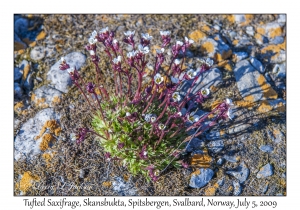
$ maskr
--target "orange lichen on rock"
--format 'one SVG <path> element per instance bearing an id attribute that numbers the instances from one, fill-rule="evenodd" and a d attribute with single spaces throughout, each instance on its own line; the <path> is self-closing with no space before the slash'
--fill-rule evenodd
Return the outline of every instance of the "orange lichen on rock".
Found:
<path id="1" fill-rule="evenodd" d="M 197 30 L 193 31 L 191 34 L 190 32 L 189 38 L 196 42 L 197 42 L 206 37 L 206 34 L 199 30 Z"/>
<path id="2" fill-rule="evenodd" d="M 225 134 L 225 130 L 220 130 L 220 136 L 226 135 Z"/>
<path id="3" fill-rule="evenodd" d="M 36 39 L 37 41 L 40 40 L 44 39 L 46 36 L 46 32 L 45 31 L 42 31 L 37 35 Z"/>
<path id="4" fill-rule="evenodd" d="M 24 80 L 22 81 L 26 80 L 27 77 L 29 73 L 30 69 L 30 64 L 28 64 L 24 67 L 23 74 L 22 80 Z"/>
<path id="5" fill-rule="evenodd" d="M 201 173 L 200 169 L 198 169 L 191 173 L 191 176 L 194 176 L 192 175 L 196 176 L 201 174 Z"/>
<path id="6" fill-rule="evenodd" d="M 229 51 L 223 51 L 222 54 L 218 53 L 216 53 L 214 57 L 215 57 L 215 59 L 219 62 L 228 58 L 232 55 L 232 50 L 227 50 Z"/>
<path id="7" fill-rule="evenodd" d="M 269 83 L 268 84 L 264 76 L 263 75 L 259 75 L 258 79 L 257 80 L 259 85 L 260 85 L 263 92 L 263 97 L 267 99 L 267 98 L 272 99 L 277 99 L 278 97 L 278 95 L 276 91 L 271 87 Z"/>
<path id="8" fill-rule="evenodd" d="M 30 42 L 29 46 L 32 47 L 36 46 L 36 42 L 35 41 L 31 43 Z"/>
<path id="9" fill-rule="evenodd" d="M 238 41 L 237 39 L 233 41 L 232 43 L 235 47 L 239 42 L 239 39 Z"/>
<path id="10" fill-rule="evenodd" d="M 42 138 L 42 142 L 40 143 L 40 147 L 39 145 L 41 151 L 46 151 L 49 147 L 49 143 L 50 143 L 56 139 L 51 135 L 52 134 L 47 133 L 45 134 L 44 134 Z"/>
<path id="11" fill-rule="evenodd" d="M 261 27 L 258 27 L 256 30 L 258 34 L 263 35 L 265 35 L 266 31 L 265 28 Z"/>
<path id="12" fill-rule="evenodd" d="M 102 186 L 110 188 L 108 187 L 111 187 L 112 183 L 111 181 L 110 181 L 106 181 L 102 183 Z"/>
<path id="13" fill-rule="evenodd" d="M 17 103 L 14 105 L 14 111 L 18 113 L 20 113 L 22 109 L 24 106 L 23 102 L 22 101 Z"/>
<path id="14" fill-rule="evenodd" d="M 218 187 L 219 187 L 219 184 L 217 183 L 216 182 L 213 186 L 209 187 L 205 190 L 205 195 L 208 196 L 214 196 Z"/>
<path id="15" fill-rule="evenodd" d="M 190 165 L 196 167 L 206 168 L 210 167 L 210 166 L 212 162 L 212 157 L 208 155 L 208 154 L 207 150 L 204 150 L 204 154 L 197 154 L 193 155 L 193 158 L 192 156 Z"/>
<path id="16" fill-rule="evenodd" d="M 46 130 L 47 129 L 51 130 L 50 131 L 50 133 L 54 133 L 57 137 L 59 135 L 61 131 L 61 127 L 59 125 L 56 121 L 57 120 L 48 120 L 48 122 L 47 120 L 41 130 L 39 135 L 35 137 L 35 140 L 39 139 L 44 133 Z"/>
<path id="17" fill-rule="evenodd" d="M 258 107 L 257 111 L 261 113 L 265 113 L 271 111 L 273 108 L 272 107 L 267 100 L 262 101 L 260 102 L 260 106 Z"/>
<path id="18" fill-rule="evenodd" d="M 278 28 L 272 28 L 269 32 L 269 34 L 271 38 L 275 38 L 277 36 L 281 36 L 283 32 L 282 31 L 281 27 L 276 27 Z"/>
<path id="19" fill-rule="evenodd" d="M 16 187 L 25 194 L 26 194 L 26 192 L 30 189 L 34 182 L 34 181 L 38 181 L 40 180 L 38 176 L 32 175 L 33 174 L 29 171 L 25 171 L 22 177 L 22 178 L 19 183 Z"/>
<path id="20" fill-rule="evenodd" d="M 200 49 L 202 52 L 213 53 L 215 50 L 215 48 L 212 42 L 206 41 L 208 42 L 204 42 Z"/>
<path id="21" fill-rule="evenodd" d="M 208 32 L 211 30 L 209 26 L 205 25 L 201 27 L 201 30 Z"/>
<path id="22" fill-rule="evenodd" d="M 130 176 L 127 174 L 123 174 L 123 177 L 126 182 L 128 181 Z"/>
<path id="23" fill-rule="evenodd" d="M 45 160 L 47 168 L 49 166 L 52 159 L 53 158 L 53 154 L 49 153 L 44 153 L 42 156 Z"/>
<path id="24" fill-rule="evenodd" d="M 248 25 L 253 19 L 254 17 L 255 16 L 251 14 L 247 14 L 243 17 L 245 17 L 245 21 L 240 24 L 242 26 Z"/>
<path id="25" fill-rule="evenodd" d="M 227 15 L 227 18 L 229 22 L 234 23 L 235 22 L 235 18 L 234 15 Z"/>
<path id="26" fill-rule="evenodd" d="M 52 100 L 52 104 L 57 104 L 61 102 L 61 100 L 59 96 L 54 96 Z M 98 91 L 100 95 L 100 91 L 97 87 L 95 90 L 96 94 L 98 94 L 97 91 Z"/>
<path id="27" fill-rule="evenodd" d="M 271 57 L 271 60 L 276 60 L 279 55 L 281 50 L 286 50 L 286 39 L 283 43 L 276 45 L 269 45 L 261 49 L 261 53 L 264 54 L 270 52 L 271 52 L 275 54 Z"/>
<path id="28" fill-rule="evenodd" d="M 263 36 L 261 34 L 257 33 L 254 35 L 254 38 L 261 43 L 263 43 Z"/>
<path id="29" fill-rule="evenodd" d="M 280 112 L 285 112 L 286 110 L 286 106 L 281 102 L 277 105 L 276 110 Z"/>
<path id="30" fill-rule="evenodd" d="M 242 101 L 238 101 L 234 102 L 235 105 L 239 107 L 250 108 L 252 108 L 254 104 L 253 102 L 241 100 Z"/>
<path id="31" fill-rule="evenodd" d="M 255 100 L 254 96 L 253 95 L 249 95 L 245 97 L 244 96 L 244 101 L 250 102 L 254 102 Z"/>
<path id="32" fill-rule="evenodd" d="M 209 88 L 213 94 L 215 92 L 219 89 L 213 85 Z"/>

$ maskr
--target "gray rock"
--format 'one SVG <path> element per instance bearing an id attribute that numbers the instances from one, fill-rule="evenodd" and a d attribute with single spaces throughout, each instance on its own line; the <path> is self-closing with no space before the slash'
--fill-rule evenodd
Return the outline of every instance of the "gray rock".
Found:
<path id="1" fill-rule="evenodd" d="M 222 78 L 222 74 L 219 69 L 215 68 L 213 68 L 203 73 L 197 80 L 191 91 L 192 95 L 196 93 L 203 88 L 210 88 L 212 85 L 216 87 L 222 83 L 223 82 Z M 190 87 L 191 87 L 193 80 L 187 80 L 189 81 L 185 81 L 179 88 L 180 94 L 181 94 L 185 95 Z"/>
<path id="2" fill-rule="evenodd" d="M 224 155 L 223 158 L 229 162 L 234 163 L 236 163 L 238 160 L 239 159 L 235 156 Z"/>
<path id="3" fill-rule="evenodd" d="M 210 133 L 206 134 L 206 139 L 209 140 L 218 140 L 222 139 L 221 135 L 219 130 L 212 130 Z"/>
<path id="4" fill-rule="evenodd" d="M 254 36 L 255 31 L 254 30 L 252 26 L 247 26 L 246 29 L 246 33 L 251 36 Z"/>
<path id="5" fill-rule="evenodd" d="M 14 83 L 14 96 L 20 98 L 22 97 L 23 93 L 23 91 L 19 83 Z"/>
<path id="6" fill-rule="evenodd" d="M 17 67 L 15 67 L 14 70 L 14 81 L 16 81 L 20 80 L 23 74 L 23 72 Z"/>
<path id="7" fill-rule="evenodd" d="M 235 56 L 236 60 L 236 62 L 238 62 L 248 57 L 249 56 L 247 52 L 234 52 L 233 55 Z"/>
<path id="8" fill-rule="evenodd" d="M 273 168 L 271 164 L 269 163 L 267 164 L 261 168 L 259 172 L 258 172 L 256 177 L 259 178 L 263 178 L 273 175 Z"/>
<path id="9" fill-rule="evenodd" d="M 250 97 L 252 102 L 255 102 L 260 100 L 267 99 L 274 97 L 275 93 L 277 97 L 277 95 L 270 85 L 266 80 L 263 75 L 259 73 L 259 71 L 254 68 L 247 60 L 242 60 L 236 64 L 234 71 L 235 78 L 237 82 L 237 84 L 239 91 L 243 98 L 248 97 Z M 267 91 L 270 94 L 266 94 Z"/>
<path id="10" fill-rule="evenodd" d="M 222 178 L 217 181 L 217 183 L 219 186 L 223 186 L 225 182 L 225 176 L 222 177 Z"/>
<path id="11" fill-rule="evenodd" d="M 203 140 L 201 140 L 198 138 L 193 138 L 189 143 L 186 148 L 187 153 L 188 152 L 192 152 L 192 151 L 200 149 L 200 148 L 203 144 Z"/>
<path id="12" fill-rule="evenodd" d="M 53 87 L 65 93 L 67 93 L 68 89 L 68 87 L 72 85 L 72 82 L 70 77 L 67 71 L 63 71 L 59 69 L 59 64 L 60 66 L 61 61 L 58 61 L 52 66 L 47 74 L 47 79 L 50 80 Z M 86 60 L 86 56 L 81 53 L 77 52 L 72 52 L 64 57 L 66 61 L 70 66 L 71 67 L 76 67 L 77 70 L 81 70 L 79 69 L 84 65 Z"/>
<path id="13" fill-rule="evenodd" d="M 268 145 L 262 145 L 262 147 L 261 145 L 259 149 L 262 150 L 260 151 L 271 153 L 274 149 L 272 146 Z"/>
<path id="14" fill-rule="evenodd" d="M 213 153 L 218 153 L 223 150 L 224 146 L 224 144 L 223 140 L 213 140 L 215 141 L 211 141 L 206 145 L 208 146 L 208 150 Z"/>
<path id="15" fill-rule="evenodd" d="M 276 36 L 275 38 L 270 40 L 270 44 L 276 44 L 274 45 L 281 44 L 284 42 L 284 38 L 281 36 Z"/>
<path id="16" fill-rule="evenodd" d="M 281 79 L 282 78 L 286 78 L 286 64 L 285 62 L 281 64 L 276 64 L 273 68 L 272 72 L 273 80 L 277 80 L 277 78 Z"/>
<path id="17" fill-rule="evenodd" d="M 267 192 L 268 188 L 268 183 L 266 183 L 261 189 L 261 190 L 263 194 Z"/>
<path id="18" fill-rule="evenodd" d="M 242 187 L 238 181 L 233 181 L 233 189 L 234 187 L 233 194 L 235 196 L 239 196 L 242 192 Z"/>
<path id="19" fill-rule="evenodd" d="M 262 74 L 266 71 L 265 70 L 261 62 L 254 57 L 250 57 L 250 62 L 252 66 Z"/>
<path id="20" fill-rule="evenodd" d="M 25 36 L 28 31 L 29 22 L 28 19 L 24 18 L 19 18 L 15 21 L 14 28 L 14 32 L 18 34 L 21 37 L 25 37 Z"/>
<path id="21" fill-rule="evenodd" d="M 133 196 L 137 195 L 137 190 L 131 182 L 125 182 L 123 178 L 119 177 L 116 177 L 112 184 L 113 188 L 113 190 L 117 192 L 119 196 Z"/>
<path id="22" fill-rule="evenodd" d="M 285 23 L 286 21 L 286 15 L 284 14 L 280 14 L 278 20 L 277 19 L 278 23 Z"/>
<path id="23" fill-rule="evenodd" d="M 226 175 L 227 174 L 234 176 L 237 180 L 238 179 L 241 184 L 242 184 L 247 180 L 250 173 L 250 171 L 244 162 L 242 162 L 235 170 L 231 171 L 226 171 Z"/>
<path id="24" fill-rule="evenodd" d="M 246 130 L 250 127 L 251 127 L 251 124 L 247 124 L 242 123 L 238 124 L 231 126 L 228 130 L 228 134 L 235 134 L 240 133 Z"/>
<path id="25" fill-rule="evenodd" d="M 26 158 L 27 160 L 31 160 L 34 156 L 39 154 L 41 151 L 39 147 L 40 143 L 42 142 L 42 138 L 35 140 L 35 137 L 39 135 L 40 132 L 46 121 L 50 120 L 51 119 L 55 119 L 59 124 L 60 114 L 55 112 L 52 108 L 48 108 L 40 111 L 34 117 L 30 119 L 22 125 L 18 134 L 16 135 L 14 143 L 14 150 L 15 148 L 14 156 L 15 160 L 23 159 Z"/>
<path id="26" fill-rule="evenodd" d="M 269 129 L 268 132 L 267 131 L 269 137 L 273 142 L 277 144 L 283 141 L 285 137 L 283 133 L 278 129 L 275 129 L 271 132 Z"/>
<path id="27" fill-rule="evenodd" d="M 40 103 L 36 105 L 43 105 L 46 104 L 50 106 L 51 107 L 55 104 L 54 101 L 54 100 L 56 97 L 60 98 L 62 94 L 61 92 L 46 85 L 45 85 L 41 87 L 36 89 L 34 92 L 35 95 L 34 100 L 35 103 L 39 102 Z M 45 101 L 41 104 L 41 99 L 45 99 Z"/>
<path id="28" fill-rule="evenodd" d="M 24 83 L 22 85 L 26 91 L 29 92 L 33 89 L 34 85 L 33 80 L 34 79 L 33 76 L 33 72 L 30 72 L 27 76 L 26 80 L 22 82 Z"/>
<path id="29" fill-rule="evenodd" d="M 34 61 L 38 61 L 44 58 L 45 56 L 45 48 L 42 46 L 37 46 L 35 47 L 31 50 L 30 55 L 31 59 L 36 60 Z"/>
<path id="30" fill-rule="evenodd" d="M 217 161 L 217 164 L 221 166 L 221 164 L 222 166 L 225 160 L 223 158 L 219 158 Z"/>
<path id="31" fill-rule="evenodd" d="M 190 187 L 195 188 L 200 188 L 208 184 L 209 182 L 212 178 L 214 174 L 214 171 L 212 169 L 208 168 L 200 168 L 200 174 L 196 175 L 194 173 L 191 177 L 189 184 Z"/>

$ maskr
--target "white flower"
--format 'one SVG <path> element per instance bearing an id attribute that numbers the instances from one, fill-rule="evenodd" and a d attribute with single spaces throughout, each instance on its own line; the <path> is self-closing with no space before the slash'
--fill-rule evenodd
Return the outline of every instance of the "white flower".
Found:
<path id="1" fill-rule="evenodd" d="M 154 113 L 153 116 L 152 114 L 150 120 L 152 123 L 156 121 L 157 117 Z"/>
<path id="2" fill-rule="evenodd" d="M 229 108 L 226 114 L 229 119 L 232 120 L 234 116 L 232 113 L 232 109 Z"/>
<path id="3" fill-rule="evenodd" d="M 126 112 L 126 116 L 128 117 L 132 115 L 128 112 Z"/>
<path id="4" fill-rule="evenodd" d="M 179 79 L 175 77 L 171 76 L 171 79 L 172 83 L 177 84 L 179 83 Z"/>
<path id="5" fill-rule="evenodd" d="M 144 33 L 141 34 L 143 39 L 148 40 L 152 40 L 153 37 L 148 34 L 149 33 L 143 34 Z"/>
<path id="6" fill-rule="evenodd" d="M 61 57 L 61 62 L 66 62 L 65 58 L 63 57 Z"/>
<path id="7" fill-rule="evenodd" d="M 89 51 L 90 55 L 95 55 L 95 52 L 92 50 Z"/>
<path id="8" fill-rule="evenodd" d="M 146 156 L 147 155 L 147 151 L 144 151 L 143 154 L 143 156 Z"/>
<path id="9" fill-rule="evenodd" d="M 231 105 L 235 105 L 233 104 L 231 99 L 226 98 L 225 102 L 227 103 L 225 104 Z"/>
<path id="10" fill-rule="evenodd" d="M 91 45 L 96 43 L 97 41 L 98 40 L 93 37 L 90 37 L 89 40 L 88 40 Z"/>
<path id="11" fill-rule="evenodd" d="M 118 40 L 114 39 L 113 42 L 113 44 L 117 44 L 118 42 Z"/>
<path id="12" fill-rule="evenodd" d="M 68 69 L 67 70 L 69 74 L 74 73 L 75 68 L 73 67 L 71 67 Z"/>
<path id="13" fill-rule="evenodd" d="M 172 99 L 175 101 L 179 102 L 181 100 L 181 96 L 180 96 L 179 92 L 174 92 L 172 95 Z"/>
<path id="14" fill-rule="evenodd" d="M 127 57 L 130 58 L 134 57 L 137 53 L 137 51 L 132 51 L 128 53 L 127 52 Z"/>
<path id="15" fill-rule="evenodd" d="M 144 119 L 145 119 L 146 122 L 150 122 L 152 114 L 146 114 Z"/>
<path id="16" fill-rule="evenodd" d="M 176 45 L 182 46 L 183 44 L 184 43 L 180 41 L 176 41 Z"/>
<path id="17" fill-rule="evenodd" d="M 159 124 L 158 127 L 160 130 L 164 130 L 166 126 L 163 124 Z"/>
<path id="18" fill-rule="evenodd" d="M 190 123 L 193 123 L 199 121 L 200 117 L 197 115 L 188 115 L 187 118 Z"/>
<path id="19" fill-rule="evenodd" d="M 154 80 L 156 84 L 161 84 L 163 82 L 164 78 L 158 73 L 154 76 Z"/>
<path id="20" fill-rule="evenodd" d="M 91 37 L 94 38 L 96 37 L 97 33 L 97 31 L 95 29 L 92 33 Z"/>
<path id="21" fill-rule="evenodd" d="M 197 72 L 192 69 L 191 69 L 186 73 L 190 79 L 192 79 L 196 77 L 197 73 Z"/>
<path id="22" fill-rule="evenodd" d="M 179 59 L 175 59 L 174 61 L 175 65 L 179 65 L 181 62 L 181 60 Z"/>
<path id="23" fill-rule="evenodd" d="M 75 141 L 77 138 L 76 134 L 75 133 L 71 133 L 70 136 L 71 141 Z"/>
<path id="24" fill-rule="evenodd" d="M 138 46 L 140 52 L 144 54 L 145 54 L 149 53 L 149 47 L 148 46 L 144 47 L 140 44 Z"/>
<path id="25" fill-rule="evenodd" d="M 172 33 L 169 31 L 160 31 L 160 35 L 163 36 L 168 36 Z"/>
<path id="26" fill-rule="evenodd" d="M 108 30 L 108 27 L 104 27 L 106 28 L 101 29 L 99 33 L 102 34 L 108 32 L 109 28 Z"/>
<path id="27" fill-rule="evenodd" d="M 178 112 L 177 115 L 179 115 L 181 117 L 183 115 L 182 112 Z"/>
<path id="28" fill-rule="evenodd" d="M 206 97 L 207 96 L 210 94 L 210 90 L 208 88 L 205 88 L 201 89 L 201 94 Z"/>
<path id="29" fill-rule="evenodd" d="M 119 56 L 118 57 L 113 59 L 113 63 L 116 64 L 120 63 L 122 58 L 123 57 Z"/>
<path id="30" fill-rule="evenodd" d="M 126 31 L 128 32 L 124 32 L 124 35 L 128 37 L 133 36 L 135 33 L 135 31 Z"/>
<path id="31" fill-rule="evenodd" d="M 189 44 L 191 44 L 195 42 L 191 39 L 187 39 L 189 38 L 185 37 L 185 42 Z"/>
<path id="32" fill-rule="evenodd" d="M 159 54 L 163 53 L 165 50 L 166 49 L 162 48 L 160 49 L 156 49 L 156 53 Z"/>

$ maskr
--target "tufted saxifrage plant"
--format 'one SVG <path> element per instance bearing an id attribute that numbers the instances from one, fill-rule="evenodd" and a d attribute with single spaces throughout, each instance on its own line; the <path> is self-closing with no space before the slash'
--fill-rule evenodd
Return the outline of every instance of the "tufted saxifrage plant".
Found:
<path id="1" fill-rule="evenodd" d="M 171 58 L 168 64 L 165 58 L 165 48 L 171 44 L 170 31 L 161 31 L 160 34 L 162 39 L 161 48 L 156 50 L 154 66 L 152 72 L 146 71 L 149 60 L 149 47 L 152 37 L 148 34 L 141 34 L 140 43 L 134 42 L 135 31 L 126 31 L 123 41 L 134 49 L 130 52 L 126 52 L 120 47 L 120 43 L 115 37 L 115 33 L 105 28 L 98 32 L 94 31 L 89 39 L 89 43 L 86 47 L 90 54 L 90 58 L 96 69 L 96 83 L 85 82 L 75 67 L 71 67 L 63 57 L 59 69 L 68 71 L 73 82 L 80 90 L 91 109 L 93 116 L 90 128 L 81 128 L 75 138 L 78 144 L 86 138 L 87 133 L 94 133 L 99 140 L 100 146 L 104 149 L 106 159 L 110 161 L 120 161 L 134 175 L 141 173 L 149 180 L 156 181 L 161 173 L 170 165 L 177 167 L 187 167 L 189 164 L 179 159 L 191 139 L 198 136 L 211 127 L 216 125 L 220 120 L 230 118 L 231 113 L 230 106 L 232 102 L 228 99 L 221 103 L 209 113 L 202 116 L 196 114 L 195 109 L 208 98 L 210 93 L 209 89 L 203 89 L 193 95 L 191 89 L 195 86 L 198 77 L 205 71 L 209 70 L 212 65 L 212 60 L 208 59 L 202 61 L 200 67 L 196 69 L 183 69 L 187 49 L 194 42 L 185 37 L 184 41 L 176 41 L 171 47 Z M 111 69 L 114 73 L 115 93 L 109 93 L 99 81 L 101 70 L 99 66 L 100 58 L 97 54 L 97 44 L 102 44 L 105 48 L 104 52 L 110 61 Z M 191 85 L 185 94 L 178 91 L 181 84 L 191 79 Z M 146 74 L 152 79 L 147 82 L 143 81 Z M 186 131 L 193 131 L 195 135 L 189 136 Z M 162 64 L 167 65 L 168 69 L 162 70 Z M 133 85 L 133 79 L 137 79 L 137 85 Z"/>

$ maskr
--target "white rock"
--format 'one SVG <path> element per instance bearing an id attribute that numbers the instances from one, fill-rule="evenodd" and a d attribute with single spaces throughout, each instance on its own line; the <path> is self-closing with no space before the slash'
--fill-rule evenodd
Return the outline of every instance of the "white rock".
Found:
<path id="1" fill-rule="evenodd" d="M 68 87 L 72 85 L 72 82 L 67 70 L 63 71 L 59 69 L 59 66 L 61 62 L 60 60 L 54 64 L 51 68 L 47 74 L 47 79 L 51 81 L 51 85 L 55 88 L 65 93 L 67 93 L 68 89 Z M 70 66 L 71 67 L 75 67 L 75 65 L 77 70 L 78 70 L 84 65 L 86 60 L 86 56 L 79 52 L 74 52 L 64 56 L 64 57 L 66 61 Z"/>
<path id="2" fill-rule="evenodd" d="M 15 150 L 14 155 L 15 160 L 17 160 L 27 158 L 27 160 L 31 160 L 34 156 L 42 152 L 39 147 L 39 146 L 42 140 L 42 138 L 35 140 L 35 137 L 39 135 L 41 130 L 47 120 L 55 119 L 58 123 L 60 118 L 60 114 L 55 112 L 52 108 L 48 108 L 43 110 L 42 110 L 37 113 L 36 116 L 30 119 L 22 125 L 19 132 L 15 138 L 14 147 Z"/>
<path id="3" fill-rule="evenodd" d="M 43 46 L 37 46 L 35 47 L 31 50 L 30 55 L 31 59 L 32 59 L 36 61 L 38 61 L 44 58 L 45 54 L 45 50 Z"/>
<path id="4" fill-rule="evenodd" d="M 54 105 L 53 100 L 54 102 L 55 97 L 61 97 L 62 93 L 61 92 L 57 90 L 47 86 L 48 85 L 45 85 L 41 87 L 36 89 L 34 92 L 35 96 L 34 98 L 35 102 L 40 101 L 40 99 L 44 98 L 45 100 L 43 104 L 38 104 L 41 105 L 46 104 L 50 106 L 50 107 Z"/>

